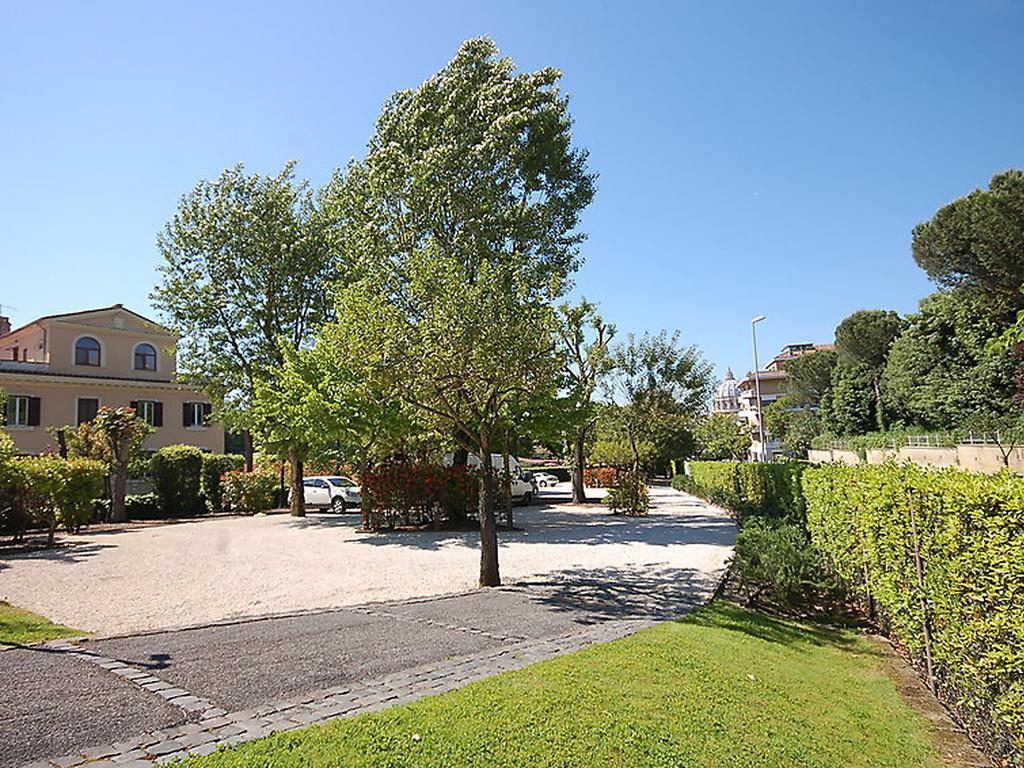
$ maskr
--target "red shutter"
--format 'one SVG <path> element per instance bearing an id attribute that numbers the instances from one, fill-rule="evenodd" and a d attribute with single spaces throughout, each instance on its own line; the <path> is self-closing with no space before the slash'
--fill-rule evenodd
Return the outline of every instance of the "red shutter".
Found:
<path id="1" fill-rule="evenodd" d="M 191 419 L 192 412 L 191 403 L 185 402 L 183 405 L 183 426 L 187 428 L 193 426 Z"/>
<path id="2" fill-rule="evenodd" d="M 41 410 L 41 399 L 38 397 L 28 397 L 28 426 L 40 426 Z"/>
<path id="3" fill-rule="evenodd" d="M 154 403 L 154 420 L 153 427 L 163 427 L 163 403 L 158 401 Z"/>

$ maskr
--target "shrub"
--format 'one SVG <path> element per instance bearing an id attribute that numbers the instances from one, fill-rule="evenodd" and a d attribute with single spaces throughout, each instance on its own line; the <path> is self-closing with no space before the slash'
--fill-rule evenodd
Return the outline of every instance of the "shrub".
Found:
<path id="1" fill-rule="evenodd" d="M 258 469 L 250 473 L 239 470 L 230 470 L 222 476 L 223 501 L 229 504 L 232 509 L 247 514 L 254 514 L 268 511 L 273 508 L 279 480 L 272 472 Z"/>
<path id="2" fill-rule="evenodd" d="M 806 465 L 795 462 L 773 463 L 755 463 L 718 461 L 712 462 L 697 461 L 689 463 L 691 483 L 690 491 L 709 499 L 714 503 L 732 510 L 740 517 L 756 515 L 802 521 L 805 515 L 804 502 L 800 484 L 800 476 Z"/>
<path id="3" fill-rule="evenodd" d="M 618 473 L 614 467 L 595 467 L 584 469 L 583 476 L 584 484 L 589 487 L 594 488 L 609 488 L 615 485 Z"/>
<path id="4" fill-rule="evenodd" d="M 70 532 L 76 531 L 92 516 L 95 499 L 102 494 L 107 469 L 103 463 L 88 459 L 64 459 L 54 456 L 19 457 L 13 460 L 21 487 L 16 503 L 21 505 L 22 513 L 27 519 L 48 529 L 48 543 L 52 544 L 56 527 L 60 525 Z"/>
<path id="5" fill-rule="evenodd" d="M 640 472 L 623 472 L 618 475 L 616 483 L 609 491 L 603 502 L 616 514 L 621 514 L 633 516 L 641 516 L 646 514 L 649 508 L 649 495 L 645 478 Z"/>
<path id="6" fill-rule="evenodd" d="M 126 513 L 129 520 L 159 519 L 162 515 L 158 496 L 154 493 L 142 494 L 128 495 L 126 498 Z"/>
<path id="7" fill-rule="evenodd" d="M 243 456 L 235 454 L 221 454 L 203 453 L 201 457 L 201 491 L 209 511 L 217 514 L 223 510 L 223 490 L 221 480 L 222 476 L 229 471 L 243 469 L 245 460 Z"/>
<path id="8" fill-rule="evenodd" d="M 443 518 L 460 519 L 475 506 L 479 487 L 476 473 L 462 466 L 447 467 L 425 462 L 388 462 L 364 474 L 360 480 L 364 508 L 370 527 L 377 529 L 412 523 L 439 523 Z"/>
<path id="9" fill-rule="evenodd" d="M 832 465 L 806 470 L 802 480 L 807 502 L 807 523 L 813 542 L 844 582 L 874 602 L 882 619 L 911 655 L 920 662 L 930 655 L 938 689 L 995 753 L 1007 756 L 1014 765 L 1024 756 L 1024 599 L 1024 479 L 1008 474 L 980 475 L 952 469 L 931 470 L 911 465 L 886 464 L 849 467 Z"/>
<path id="10" fill-rule="evenodd" d="M 673 475 L 671 482 L 671 487 L 676 490 L 700 496 L 701 490 L 689 475 L 681 473 Z"/>
<path id="11" fill-rule="evenodd" d="M 626 440 L 599 440 L 594 443 L 589 455 L 589 462 L 595 465 L 603 465 L 624 468 L 632 467 L 634 458 L 631 444 Z M 651 441 L 637 441 L 636 446 L 641 467 L 649 467 L 655 459 L 657 453 L 656 446 Z"/>
<path id="12" fill-rule="evenodd" d="M 822 564 L 820 555 L 814 548 L 804 528 L 798 524 L 755 517 L 743 522 L 737 537 L 731 575 L 750 604 L 800 610 L 825 600 L 831 603 L 838 595 L 839 591 L 834 580 L 828 577 Z"/>
<path id="13" fill-rule="evenodd" d="M 159 499 L 161 511 L 167 517 L 185 516 L 199 514 L 203 509 L 201 498 L 201 480 L 203 457 L 202 451 L 194 446 L 182 445 L 163 447 L 155 452 L 151 460 L 151 474 L 155 492 Z"/>

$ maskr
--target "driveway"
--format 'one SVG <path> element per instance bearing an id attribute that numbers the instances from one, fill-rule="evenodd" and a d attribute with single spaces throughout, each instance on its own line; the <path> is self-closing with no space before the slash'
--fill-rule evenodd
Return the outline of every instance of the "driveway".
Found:
<path id="1" fill-rule="evenodd" d="M 227 620 L 463 592 L 475 588 L 479 569 L 478 534 L 471 532 L 357 534 L 358 515 L 315 514 L 298 519 L 283 515 L 208 520 L 65 538 L 65 547 L 0 559 L 0 598 L 37 612 L 57 622 L 103 636 L 207 624 Z M 653 488 L 651 513 L 643 519 L 611 516 L 599 505 L 548 504 L 516 509 L 517 531 L 500 533 L 500 565 L 504 583 L 513 583 L 555 571 L 612 568 L 685 568 L 711 572 L 721 567 L 730 550 L 734 529 L 724 514 L 696 500 L 665 488 Z M 567 491 L 564 486 L 541 495 L 551 498 Z"/>
<path id="2" fill-rule="evenodd" d="M 734 525 L 724 514 L 698 500 L 664 489 L 653 489 L 656 510 L 646 519 L 611 518 L 599 508 L 546 507 L 519 513 L 520 532 L 504 535 L 502 567 L 507 587 L 446 596 L 403 599 L 322 609 L 320 590 L 300 614 L 87 640 L 71 646 L 0 651 L 0 767 L 51 757 L 146 759 L 203 750 L 285 729 L 380 708 L 452 688 L 478 678 L 629 633 L 657 621 L 676 617 L 709 599 L 724 571 L 734 537 Z M 356 535 L 334 517 L 292 525 L 279 517 L 166 527 L 197 533 L 212 525 L 262 523 L 282 537 L 310 544 L 310 537 L 341 541 L 317 549 L 376 558 L 382 553 L 414 563 L 432 555 L 438 570 L 463 561 L 475 574 L 474 545 L 470 537 L 415 534 L 404 546 Z M 118 543 L 80 560 L 28 561 L 72 571 L 112 555 L 132 538 L 115 536 Z M 421 581 L 419 591 L 450 586 L 451 574 L 442 579 L 418 564 L 413 572 Z M 248 599 L 255 591 L 234 580 L 224 588 L 236 598 Z M 118 603 L 137 620 L 155 613 Z M 90 614 L 111 622 L 117 611 L 93 608 Z"/>

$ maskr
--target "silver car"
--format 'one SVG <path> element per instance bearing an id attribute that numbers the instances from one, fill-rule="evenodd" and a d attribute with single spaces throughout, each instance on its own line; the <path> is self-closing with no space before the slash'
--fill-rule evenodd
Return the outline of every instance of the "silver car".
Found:
<path id="1" fill-rule="evenodd" d="M 352 479 L 342 476 L 316 476 L 303 478 L 305 506 L 320 509 L 330 509 L 338 514 L 359 509 L 361 505 L 360 487 Z"/>

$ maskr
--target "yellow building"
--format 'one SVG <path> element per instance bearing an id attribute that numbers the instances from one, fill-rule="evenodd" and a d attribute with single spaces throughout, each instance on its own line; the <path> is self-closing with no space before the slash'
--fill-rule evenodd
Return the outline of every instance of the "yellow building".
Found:
<path id="1" fill-rule="evenodd" d="M 219 452 L 224 450 L 224 431 L 217 425 L 208 423 L 211 406 L 207 397 L 176 382 L 175 335 L 160 325 L 118 304 L 105 308 L 47 316 L 12 331 L 7 317 L 0 317 L 0 389 L 6 393 L 6 420 L 3 428 L 13 439 L 19 453 L 34 454 L 55 450 L 55 441 L 46 428 L 80 424 L 93 418 L 99 407 L 132 406 L 154 429 L 144 446 L 147 451 L 174 444 L 191 444 L 207 451 Z"/>

